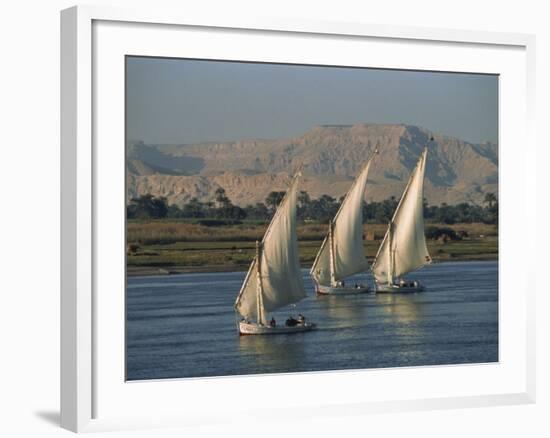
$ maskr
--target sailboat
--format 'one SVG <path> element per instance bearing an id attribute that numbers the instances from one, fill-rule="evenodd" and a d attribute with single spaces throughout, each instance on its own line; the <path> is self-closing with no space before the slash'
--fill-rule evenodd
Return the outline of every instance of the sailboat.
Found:
<path id="1" fill-rule="evenodd" d="M 345 278 L 358 273 L 366 271 L 369 267 L 364 253 L 363 238 L 363 209 L 367 179 L 370 166 L 377 149 L 367 161 L 347 193 L 334 219 L 330 221 L 328 233 L 323 242 L 312 266 L 310 272 L 316 286 L 317 294 L 324 294 L 339 295 L 364 293 L 370 291 L 367 285 L 356 284 L 352 286 L 346 285 Z"/>
<path id="2" fill-rule="evenodd" d="M 427 248 L 424 229 L 423 206 L 423 184 L 428 150 L 426 145 L 412 173 L 394 214 L 372 266 L 377 292 L 416 292 L 424 290 L 424 286 L 417 281 L 404 280 L 403 276 L 424 266 L 432 261 Z"/>
<path id="3" fill-rule="evenodd" d="M 250 266 L 235 303 L 235 309 L 241 319 L 238 323 L 238 330 L 240 335 L 259 335 L 302 332 L 311 330 L 315 328 L 315 324 L 308 322 L 302 317 L 297 319 L 291 318 L 284 324 L 277 324 L 273 318 L 268 323 L 266 313 L 297 302 L 303 299 L 306 295 L 300 268 L 297 238 L 296 209 L 298 190 L 298 180 L 302 173 L 298 172 L 293 179 L 288 190 L 276 211 L 261 242 L 256 242 L 256 254 Z"/>

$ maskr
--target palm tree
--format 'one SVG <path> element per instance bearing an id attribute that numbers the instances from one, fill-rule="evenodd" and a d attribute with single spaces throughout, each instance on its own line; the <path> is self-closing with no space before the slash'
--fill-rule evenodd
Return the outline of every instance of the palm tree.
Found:
<path id="1" fill-rule="evenodd" d="M 279 203 L 281 202 L 284 197 L 285 193 L 284 191 L 273 191 L 268 194 L 268 195 L 265 200 L 265 204 L 271 207 L 272 211 L 274 211 Z"/>
<path id="2" fill-rule="evenodd" d="M 230 204 L 230 199 L 226 196 L 226 192 L 224 188 L 220 187 L 215 191 L 215 199 L 218 204 L 218 208 L 222 208 Z"/>
<path id="3" fill-rule="evenodd" d="M 304 207 L 308 205 L 311 201 L 311 199 L 307 191 L 300 191 L 299 195 L 298 196 L 298 201 L 300 205 L 300 206 Z"/>
<path id="4" fill-rule="evenodd" d="M 497 202 L 497 198 L 495 194 L 493 193 L 487 193 L 485 196 L 484 200 L 484 204 L 487 204 L 489 209 L 492 209 L 495 203 Z"/>

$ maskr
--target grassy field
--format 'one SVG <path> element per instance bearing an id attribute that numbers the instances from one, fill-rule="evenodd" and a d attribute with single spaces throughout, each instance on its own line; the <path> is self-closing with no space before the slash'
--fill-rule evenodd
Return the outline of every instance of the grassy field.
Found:
<path id="1" fill-rule="evenodd" d="M 161 220 L 146 222 L 129 222 L 127 230 L 127 242 L 136 244 L 135 251 L 129 252 L 127 259 L 128 275 L 140 275 L 179 272 L 225 271 L 246 270 L 255 253 L 255 241 L 261 239 L 266 228 L 266 224 L 248 223 L 225 226 L 206 226 L 195 223 Z M 461 240 L 444 242 L 429 240 L 428 245 L 430 253 L 435 261 L 455 260 L 493 260 L 498 258 L 498 235 L 496 226 L 484 224 L 464 224 L 448 225 L 428 224 L 427 226 L 448 227 L 468 235 Z M 328 228 L 326 224 L 304 224 L 298 228 L 300 260 L 304 267 L 310 267 Z M 374 240 L 365 240 L 365 251 L 367 258 L 372 259 L 375 255 L 388 225 L 382 224 L 367 224 L 365 228 L 365 236 L 372 232 Z"/>

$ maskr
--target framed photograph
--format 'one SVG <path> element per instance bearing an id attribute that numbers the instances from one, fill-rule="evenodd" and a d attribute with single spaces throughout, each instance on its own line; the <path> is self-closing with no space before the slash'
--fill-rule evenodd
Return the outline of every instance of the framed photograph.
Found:
<path id="1" fill-rule="evenodd" d="M 535 219 L 526 207 L 534 201 L 533 79 L 534 37 L 527 35 L 243 17 L 239 22 L 226 22 L 222 17 L 76 6 L 61 13 L 62 133 L 62 394 L 61 423 L 67 430 L 86 431 L 227 422 L 237 417 L 272 418 L 287 413 L 294 417 L 534 402 L 534 274 L 528 255 L 534 243 Z"/>

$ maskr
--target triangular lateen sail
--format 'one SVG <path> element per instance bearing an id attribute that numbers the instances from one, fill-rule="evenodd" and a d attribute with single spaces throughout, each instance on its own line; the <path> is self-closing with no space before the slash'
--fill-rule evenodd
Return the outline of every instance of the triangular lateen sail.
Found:
<path id="1" fill-rule="evenodd" d="M 339 210 L 331 224 L 332 228 L 332 247 L 334 266 L 331 268 L 331 235 L 327 235 L 321 246 L 310 272 L 313 277 L 319 284 L 329 286 L 334 281 L 338 281 L 344 278 L 368 269 L 368 264 L 365 257 L 363 243 L 363 209 L 367 179 L 370 166 L 373 157 L 371 157 L 359 174 L 347 194 Z M 334 270 L 332 280 L 330 274 Z"/>
<path id="2" fill-rule="evenodd" d="M 399 277 L 419 268 L 431 262 L 426 243 L 424 228 L 423 205 L 423 185 L 427 155 L 427 148 L 425 148 L 415 168 L 412 173 L 407 186 L 402 196 L 379 250 L 372 267 L 375 278 L 378 283 L 388 283 Z"/>
<path id="3" fill-rule="evenodd" d="M 257 256 L 252 262 L 234 307 L 243 317 L 256 320 L 261 323 L 265 324 L 265 317 L 264 312 L 269 312 L 289 304 L 294 303 L 304 298 L 306 294 L 302 279 L 298 250 L 296 208 L 298 192 L 298 173 L 294 178 L 283 200 L 279 206 L 264 236 L 259 248 L 260 260 L 260 267 L 258 271 Z M 258 274 L 260 275 L 262 296 L 259 296 L 260 283 L 258 279 Z"/>

